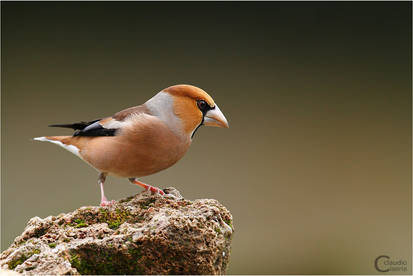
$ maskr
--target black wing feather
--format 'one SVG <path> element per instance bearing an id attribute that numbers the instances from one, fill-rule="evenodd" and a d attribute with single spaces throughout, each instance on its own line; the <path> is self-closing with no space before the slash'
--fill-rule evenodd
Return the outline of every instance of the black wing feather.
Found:
<path id="1" fill-rule="evenodd" d="M 100 136 L 115 136 L 116 130 L 118 129 L 109 129 L 105 128 L 98 123 L 95 123 L 101 120 L 99 119 L 88 122 L 82 122 L 70 124 L 57 124 L 49 125 L 49 127 L 54 127 L 71 128 L 77 131 L 72 135 L 75 136 L 89 136 L 93 137 Z"/>
<path id="2" fill-rule="evenodd" d="M 101 120 L 102 119 L 98 119 L 88 122 L 81 122 L 69 124 L 53 124 L 48 126 L 51 127 L 58 127 L 67 128 L 71 128 L 75 130 L 82 130 L 88 126 L 96 122 Z"/>
<path id="3" fill-rule="evenodd" d="M 115 133 L 117 129 L 108 129 L 101 127 L 99 128 L 95 128 L 84 131 L 82 130 L 78 130 L 72 135 L 75 136 L 115 136 Z"/>

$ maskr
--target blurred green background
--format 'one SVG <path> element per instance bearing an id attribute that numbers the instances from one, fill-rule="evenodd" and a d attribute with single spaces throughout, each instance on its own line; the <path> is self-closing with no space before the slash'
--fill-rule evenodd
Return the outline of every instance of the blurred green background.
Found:
<path id="1" fill-rule="evenodd" d="M 68 152 L 51 144 L 35 142 L 30 138 L 45 135 L 68 135 L 70 130 L 47 128 L 48 124 L 90 120 L 110 115 L 124 108 L 141 104 L 165 87 L 181 83 L 197 85 L 211 94 L 229 120 L 230 129 L 200 128 L 187 155 L 174 166 L 142 181 L 161 187 L 174 186 L 187 198 L 216 198 L 232 212 L 236 229 L 228 274 L 376 274 L 373 260 L 381 254 L 408 261 L 407 273 L 411 273 L 411 104 L 411 2 L 272 2 L 250 3 L 83 2 L 2 2 L 2 93 L 1 97 L 2 163 L 1 186 L 1 248 L 6 249 L 25 226 L 28 219 L 34 216 L 44 217 L 70 211 L 82 205 L 97 205 L 100 199 L 96 171 Z M 104 188 L 109 199 L 118 199 L 140 192 L 140 188 L 123 179 L 109 178 Z"/>

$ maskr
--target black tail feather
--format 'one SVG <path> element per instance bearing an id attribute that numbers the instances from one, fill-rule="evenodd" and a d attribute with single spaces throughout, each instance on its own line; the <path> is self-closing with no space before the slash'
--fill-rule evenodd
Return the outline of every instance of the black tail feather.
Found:
<path id="1" fill-rule="evenodd" d="M 99 118 L 98 120 L 96 120 L 88 122 L 83 122 L 68 124 L 54 124 L 48 126 L 50 127 L 55 127 L 70 128 L 76 130 L 82 130 L 88 126 L 100 120 Z"/>

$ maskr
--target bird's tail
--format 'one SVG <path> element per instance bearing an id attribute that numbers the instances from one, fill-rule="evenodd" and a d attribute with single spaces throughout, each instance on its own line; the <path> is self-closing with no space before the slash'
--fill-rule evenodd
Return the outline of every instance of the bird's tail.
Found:
<path id="1" fill-rule="evenodd" d="M 45 136 L 43 137 L 39 137 L 33 138 L 33 140 L 40 141 L 44 141 L 52 143 L 57 145 L 67 150 L 81 158 L 80 154 L 79 153 L 79 148 L 75 145 L 72 142 L 73 137 L 71 136 Z"/>

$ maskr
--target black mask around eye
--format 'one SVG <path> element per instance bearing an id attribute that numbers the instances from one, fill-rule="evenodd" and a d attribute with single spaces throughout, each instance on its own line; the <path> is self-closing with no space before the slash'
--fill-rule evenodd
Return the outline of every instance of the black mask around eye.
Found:
<path id="1" fill-rule="evenodd" d="M 203 100 L 198 100 L 197 103 L 197 105 L 200 110 L 205 116 L 206 112 L 212 109 L 208 104 L 209 103 L 205 103 L 207 102 Z"/>

